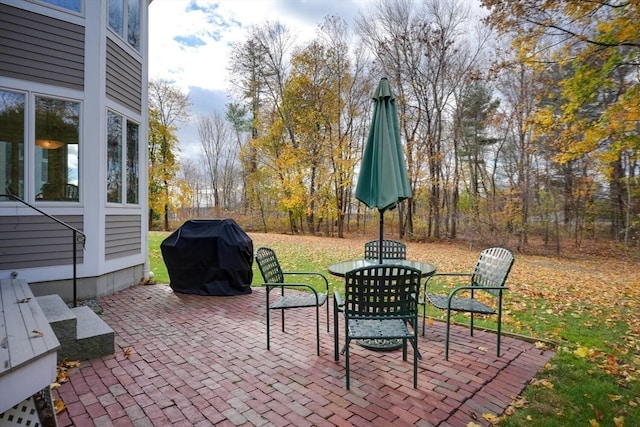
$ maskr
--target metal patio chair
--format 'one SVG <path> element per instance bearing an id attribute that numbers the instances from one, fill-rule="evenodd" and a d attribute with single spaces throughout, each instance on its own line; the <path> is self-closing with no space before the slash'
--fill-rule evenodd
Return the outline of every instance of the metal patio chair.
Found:
<path id="1" fill-rule="evenodd" d="M 270 311 L 275 310 L 281 310 L 282 331 L 285 332 L 285 310 L 298 308 L 315 307 L 317 344 L 317 354 L 320 355 L 320 330 L 319 307 L 326 303 L 328 296 L 329 288 L 327 279 L 323 274 L 316 272 L 283 272 L 274 251 L 270 248 L 262 247 L 256 250 L 256 260 L 264 280 L 262 286 L 266 287 L 266 312 L 267 334 L 267 349 L 270 350 Z M 309 283 L 284 283 L 287 275 L 296 275 L 321 278 L 324 282 L 325 292 L 319 292 Z M 281 290 L 275 300 L 271 302 L 271 293 L 275 290 Z M 327 313 L 327 332 L 329 332 L 329 303 L 326 307 Z"/>
<path id="2" fill-rule="evenodd" d="M 491 315 L 497 315 L 497 355 L 500 356 L 501 331 L 503 292 L 509 289 L 504 286 L 514 261 L 514 255 L 508 250 L 503 248 L 496 247 L 482 250 L 473 273 L 436 273 L 425 280 L 424 285 L 424 299 L 420 299 L 419 304 L 423 304 L 427 301 L 439 309 L 446 310 L 445 360 L 448 360 L 449 350 L 450 326 L 452 311 L 470 313 L 470 333 L 473 337 L 474 323 L 474 314 Z M 469 282 L 453 289 L 447 294 L 429 293 L 429 284 L 432 278 L 450 276 L 469 277 Z M 482 302 L 476 298 L 480 292 L 494 302 Z M 426 309 L 422 321 L 423 337 L 425 332 L 425 325 Z"/>
<path id="3" fill-rule="evenodd" d="M 402 242 L 390 239 L 382 239 L 382 259 L 406 259 L 406 245 Z M 379 257 L 380 240 L 373 240 L 365 243 L 364 259 L 378 259 Z"/>
<path id="4" fill-rule="evenodd" d="M 334 344 L 335 360 L 339 361 L 339 337 L 337 317 L 341 311 L 345 321 L 345 344 L 342 351 L 345 355 L 346 381 L 346 389 L 350 389 L 350 355 L 349 348 L 352 340 L 382 339 L 402 339 L 403 360 L 407 361 L 407 341 L 411 343 L 413 350 L 413 371 L 414 377 L 413 386 L 417 389 L 417 365 L 419 356 L 418 345 L 417 308 L 415 299 L 420 287 L 420 270 L 414 268 L 390 264 L 363 267 L 347 272 L 345 278 L 345 293 L 344 300 L 337 290 L 334 295 Z"/>

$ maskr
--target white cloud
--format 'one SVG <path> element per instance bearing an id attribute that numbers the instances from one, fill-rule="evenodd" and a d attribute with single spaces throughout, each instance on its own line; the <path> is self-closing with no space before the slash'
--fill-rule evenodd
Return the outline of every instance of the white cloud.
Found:
<path id="1" fill-rule="evenodd" d="M 277 21 L 287 26 L 300 42 L 313 38 L 318 26 L 326 15 L 337 15 L 350 24 L 360 8 L 373 0 L 161 0 L 153 0 L 149 7 L 149 73 L 151 79 L 166 79 L 189 95 L 193 105 L 191 123 L 184 125 L 178 133 L 183 149 L 183 156 L 193 157 L 198 154 L 199 144 L 195 123 L 197 115 L 208 114 L 224 109 L 228 84 L 228 73 L 227 66 L 232 44 L 246 39 L 250 26 Z"/>

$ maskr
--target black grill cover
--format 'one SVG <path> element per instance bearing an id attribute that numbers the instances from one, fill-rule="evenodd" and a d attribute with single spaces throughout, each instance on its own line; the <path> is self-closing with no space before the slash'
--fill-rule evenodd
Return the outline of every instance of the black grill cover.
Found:
<path id="1" fill-rule="evenodd" d="M 251 239 L 236 222 L 230 219 L 219 220 L 189 220 L 161 243 L 161 251 L 170 279 L 170 285 L 173 290 L 180 293 L 206 295 L 242 295 L 251 293 L 253 253 L 253 244 Z"/>

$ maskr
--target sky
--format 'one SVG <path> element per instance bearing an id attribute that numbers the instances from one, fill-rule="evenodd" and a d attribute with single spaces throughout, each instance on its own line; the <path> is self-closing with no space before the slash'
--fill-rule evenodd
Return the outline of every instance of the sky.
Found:
<path id="1" fill-rule="evenodd" d="M 279 21 L 288 27 L 296 35 L 298 43 L 315 37 L 317 27 L 327 15 L 338 15 L 351 26 L 360 9 L 371 4 L 373 0 L 153 0 L 149 7 L 149 79 L 166 79 L 189 96 L 192 106 L 190 123 L 183 124 L 177 133 L 182 150 L 181 157 L 196 158 L 201 150 L 195 123 L 199 115 L 208 115 L 217 111 L 223 113 L 225 104 L 229 101 L 226 94 L 228 83 L 227 63 L 231 45 L 246 40 L 250 26 Z"/>

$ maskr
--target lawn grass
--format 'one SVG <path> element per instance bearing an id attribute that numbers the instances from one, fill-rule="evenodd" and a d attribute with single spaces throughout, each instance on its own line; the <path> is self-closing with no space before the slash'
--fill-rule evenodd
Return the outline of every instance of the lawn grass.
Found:
<path id="1" fill-rule="evenodd" d="M 512 427 L 529 426 L 604 426 L 640 426 L 640 284 L 638 277 L 640 261 L 609 256 L 582 256 L 559 258 L 516 254 L 516 260 L 507 283 L 510 289 L 505 298 L 503 328 L 505 332 L 531 337 L 542 346 L 553 346 L 558 353 L 527 387 L 521 396 L 514 396 L 513 404 L 500 419 L 500 425 Z M 342 239 L 268 234 L 250 234 L 256 249 L 262 245 L 275 249 L 284 271 L 327 271 L 327 266 L 338 261 L 362 257 L 365 238 Z M 459 245 L 407 242 L 408 257 L 434 263 L 440 271 L 468 271 L 472 269 L 481 248 L 470 248 Z M 150 263 L 156 283 L 170 283 L 159 248 L 168 233 L 150 232 Z M 428 305 L 426 316 L 441 320 L 444 314 Z M 487 328 L 495 328 L 495 317 L 491 317 L 476 323 Z M 342 280 L 328 275 L 332 289 L 341 289 Z M 260 286 L 261 276 L 254 262 L 253 286 Z M 458 323 L 467 323 L 467 316 L 459 315 L 454 318 Z"/>

